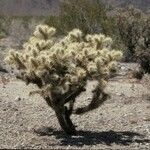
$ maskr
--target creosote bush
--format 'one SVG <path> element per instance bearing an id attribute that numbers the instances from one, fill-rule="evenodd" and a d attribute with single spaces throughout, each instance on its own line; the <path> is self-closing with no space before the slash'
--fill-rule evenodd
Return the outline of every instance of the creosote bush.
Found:
<path id="1" fill-rule="evenodd" d="M 143 20 L 144 20 L 143 22 L 142 35 L 138 43 L 138 46 L 136 48 L 136 56 L 139 63 L 141 67 L 141 71 L 144 73 L 146 73 L 150 74 L 150 14 L 147 14 Z"/>
<path id="2" fill-rule="evenodd" d="M 4 36 L 8 35 L 8 27 L 10 23 L 10 21 L 6 18 L 8 17 L 4 17 L 0 16 L 0 39 L 6 37 Z"/>
<path id="3" fill-rule="evenodd" d="M 106 35 L 111 35 L 116 32 L 115 28 L 114 21 L 113 17 L 107 15 L 108 8 L 99 0 L 92 1 L 88 0 L 62 0 L 61 2 L 60 0 L 59 8 L 60 12 L 59 16 L 52 16 L 48 19 L 45 21 L 48 25 L 57 27 L 59 33 L 65 33 L 75 28 L 81 29 L 83 33 L 97 33 L 101 32 L 105 34 Z"/>
<path id="4" fill-rule="evenodd" d="M 150 74 L 150 14 L 146 13 L 143 12 L 138 9 L 137 9 L 132 6 L 131 6 L 127 8 L 123 8 L 119 10 L 116 17 L 118 25 L 119 32 L 121 39 L 123 42 L 126 48 L 125 51 L 125 60 L 128 61 L 135 61 L 139 63 L 140 65 L 140 67 L 138 71 L 134 71 L 133 74 L 133 76 L 141 80 L 145 73 L 146 73 Z"/>
<path id="5" fill-rule="evenodd" d="M 33 91 L 29 94 L 40 93 L 46 101 L 49 106 L 53 108 L 56 113 L 59 123 L 66 133 L 71 134 L 75 134 L 75 128 L 73 124 L 70 119 L 70 116 L 72 113 L 79 114 L 92 110 L 98 107 L 106 100 L 108 96 L 104 90 L 107 84 L 110 74 L 116 69 L 117 63 L 116 61 L 119 60 L 122 54 L 120 51 L 112 50 L 111 46 L 113 42 L 111 38 L 106 36 L 102 34 L 84 35 L 82 33 L 79 29 L 74 29 L 66 36 L 59 40 L 59 41 L 54 37 L 56 30 L 54 27 L 50 27 L 46 25 L 39 25 L 28 42 L 24 44 L 22 52 L 18 52 L 11 49 L 5 61 L 12 65 L 20 71 L 16 76 L 26 82 L 27 84 L 32 83 L 36 84 L 40 89 L 37 91 Z M 73 105 L 77 96 L 82 92 L 86 90 L 85 88 L 88 80 L 96 80 L 98 83 L 93 93 L 93 97 L 91 103 L 87 106 L 73 110 Z M 64 105 L 69 101 L 69 109 Z"/>
<path id="6" fill-rule="evenodd" d="M 137 9 L 136 9 L 132 6 L 130 6 L 126 8 L 119 9 L 116 15 L 117 24 L 119 32 L 121 39 L 123 42 L 126 48 L 125 53 L 126 57 L 126 61 L 130 61 L 134 59 L 135 58 L 136 48 L 141 37 L 142 33 L 143 23 L 143 19 L 145 14 L 141 11 Z"/>

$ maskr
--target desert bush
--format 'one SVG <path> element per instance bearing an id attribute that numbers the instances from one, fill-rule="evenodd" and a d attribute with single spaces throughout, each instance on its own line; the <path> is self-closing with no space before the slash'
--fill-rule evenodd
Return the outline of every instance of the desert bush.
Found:
<path id="1" fill-rule="evenodd" d="M 54 110 L 61 126 L 67 134 L 75 134 L 75 128 L 73 124 L 70 119 L 70 116 L 72 113 L 79 114 L 95 109 L 101 105 L 108 97 L 104 90 L 107 84 L 109 77 L 116 67 L 116 61 L 120 58 L 122 54 L 120 51 L 112 50 L 111 46 L 112 44 L 112 39 L 102 34 L 93 34 L 83 35 L 79 29 L 74 29 L 59 41 L 54 37 L 56 30 L 55 28 L 44 25 L 38 25 L 36 29 L 29 41 L 23 45 L 23 52 L 17 52 L 11 49 L 6 60 L 12 67 L 12 65 L 19 70 L 19 74 L 16 74 L 17 78 L 21 79 L 27 83 L 27 84 L 32 83 L 36 84 L 40 89 L 37 91 L 33 91 L 30 93 L 31 95 L 37 93 L 41 94 L 46 101 L 49 106 Z M 86 85 L 88 80 L 96 80 L 98 83 L 93 93 L 93 97 L 91 103 L 87 106 L 73 110 L 73 105 L 77 96 L 81 93 L 86 90 Z M 69 103 L 69 108 L 65 107 L 65 103 Z"/>
<path id="2" fill-rule="evenodd" d="M 43 23 L 46 18 L 47 17 L 33 16 L 0 16 L 0 38 L 7 37 L 11 37 L 11 41 L 14 43 L 19 42 L 16 44 L 20 46 L 20 45 L 25 41 L 29 38 L 31 32 L 34 30 L 35 26 L 41 23 Z"/>
<path id="3" fill-rule="evenodd" d="M 32 33 L 36 25 L 40 24 L 41 23 L 42 23 L 45 18 L 29 16 L 14 16 L 9 18 L 11 22 L 10 21 L 10 26 L 8 32 L 9 30 L 9 36 L 13 38 L 12 39 L 13 43 L 17 43 L 19 46 L 23 44 L 24 42 L 25 41 L 30 37 L 31 31 Z"/>
<path id="4" fill-rule="evenodd" d="M 141 66 L 141 71 L 142 69 L 143 73 L 149 73 L 150 75 L 150 15 L 146 15 L 143 22 L 142 34 L 140 39 L 138 43 L 138 46 L 136 48 L 136 56 L 138 61 Z"/>
<path id="5" fill-rule="evenodd" d="M 144 26 L 145 18 L 145 14 L 141 11 L 137 9 L 132 6 L 130 6 L 126 8 L 119 9 L 116 15 L 117 24 L 119 31 L 120 36 L 126 48 L 125 50 L 126 60 L 129 61 L 134 61 L 134 59 L 136 55 L 136 49 L 138 45 L 139 41 L 141 38 L 143 33 L 142 31 Z"/>
<path id="6" fill-rule="evenodd" d="M 82 32 L 86 34 L 89 33 L 100 33 L 100 32 L 106 35 L 112 35 L 112 33 L 116 33 L 113 31 L 115 30 L 114 21 L 113 17 L 108 17 L 107 13 L 107 9 L 105 5 L 99 0 L 94 1 L 84 0 L 70 0 L 72 1 L 66 0 L 64 0 L 60 2 L 60 11 L 59 16 L 53 16 L 49 18 L 46 22 L 47 24 L 51 26 L 55 26 L 58 30 L 58 32 L 67 34 L 66 33 L 69 31 L 75 28 L 82 30 Z"/>
<path id="7" fill-rule="evenodd" d="M 144 83 L 142 84 L 146 86 L 149 91 L 150 89 L 150 74 L 145 74 L 143 77 L 142 83 Z M 149 96 L 150 96 L 150 95 L 149 94 Z M 150 99 L 149 98 L 149 100 L 150 100 Z"/>
<path id="8" fill-rule="evenodd" d="M 0 16 L 0 38 L 2 38 L 8 35 L 8 30 L 10 22 L 10 20 L 6 17 Z"/>

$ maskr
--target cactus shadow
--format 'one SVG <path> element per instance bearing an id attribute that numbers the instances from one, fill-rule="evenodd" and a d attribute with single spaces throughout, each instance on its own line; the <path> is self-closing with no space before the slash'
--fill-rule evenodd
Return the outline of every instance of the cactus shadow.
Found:
<path id="1" fill-rule="evenodd" d="M 144 138 L 144 135 L 135 132 L 125 131 L 121 131 L 123 132 L 117 131 L 111 131 L 113 130 L 107 131 L 98 132 L 96 131 L 77 131 L 77 135 L 75 136 L 69 136 L 67 135 L 62 131 L 55 130 L 51 128 L 46 128 L 41 130 L 36 131 L 37 134 L 41 136 L 53 136 L 60 141 L 60 146 L 69 146 L 67 145 L 81 147 L 85 145 L 94 145 L 101 144 L 109 146 L 111 146 L 111 144 L 114 144 L 127 146 L 133 143 L 141 143 L 143 144 L 150 143 L 150 140 Z"/>

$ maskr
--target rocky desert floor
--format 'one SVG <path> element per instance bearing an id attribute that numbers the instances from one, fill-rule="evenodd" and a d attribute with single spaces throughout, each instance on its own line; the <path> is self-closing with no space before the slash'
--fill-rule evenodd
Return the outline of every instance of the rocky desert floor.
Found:
<path id="1" fill-rule="evenodd" d="M 54 112 L 48 107 L 43 99 L 39 95 L 29 96 L 29 92 L 37 89 L 36 85 L 26 85 L 21 81 L 16 79 L 12 74 L 0 72 L 0 149 L 71 149 L 123 149 L 130 150 L 134 149 L 143 150 L 150 149 L 150 90 L 147 84 L 148 81 L 142 80 L 141 81 L 131 78 L 130 72 L 138 67 L 138 64 L 126 63 L 120 63 L 120 71 L 116 77 L 110 80 L 106 90 L 111 96 L 102 106 L 95 110 L 82 115 L 72 115 L 72 119 L 77 128 L 77 136 L 68 136 L 64 134 L 59 125 Z M 79 96 L 76 102 L 76 107 L 87 105 L 91 96 L 91 91 L 95 85 L 95 82 L 89 82 L 87 88 L 86 92 Z"/>

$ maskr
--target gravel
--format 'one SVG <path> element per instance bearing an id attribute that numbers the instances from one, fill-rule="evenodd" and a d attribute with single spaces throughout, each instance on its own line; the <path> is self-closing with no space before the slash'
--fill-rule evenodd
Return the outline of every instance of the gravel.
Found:
<path id="1" fill-rule="evenodd" d="M 9 76 L 9 80 L 4 87 L 3 82 L 0 82 L 0 148 L 3 149 L 40 149 L 111 149 L 133 149 L 146 150 L 150 149 L 150 102 L 148 99 L 150 92 L 144 82 L 136 81 L 133 79 L 129 79 L 127 75 L 127 71 L 134 69 L 135 64 L 126 64 L 124 63 L 122 68 L 124 72 L 122 77 L 115 78 L 109 82 L 106 91 L 112 96 L 101 107 L 91 112 L 81 115 L 72 115 L 72 119 L 77 128 L 78 133 L 77 136 L 67 136 L 61 129 L 58 123 L 55 115 L 51 108 L 48 107 L 43 99 L 39 95 L 35 95 L 29 98 L 29 92 L 38 88 L 34 85 L 26 86 L 24 83 Z M 77 98 L 76 107 L 87 105 L 88 104 L 91 96 L 90 92 L 95 85 L 95 82 L 89 82 L 88 84 L 87 91 Z M 7 74 L 0 75 L 1 76 L 8 78 Z"/>

